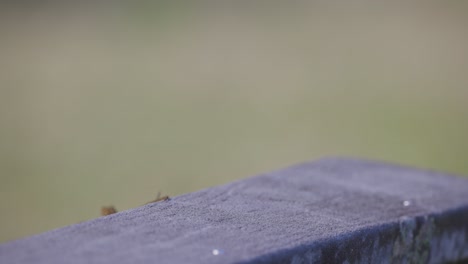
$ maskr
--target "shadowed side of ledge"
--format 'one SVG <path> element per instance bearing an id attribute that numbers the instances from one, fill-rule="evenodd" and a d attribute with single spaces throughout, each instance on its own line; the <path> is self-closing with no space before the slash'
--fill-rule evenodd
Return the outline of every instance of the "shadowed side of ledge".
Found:
<path id="1" fill-rule="evenodd" d="M 468 261 L 468 179 L 440 173 L 372 161 L 342 158 L 329 158 L 298 165 L 152 204 L 0 245 L 0 263 L 345 263 L 439 263 Z"/>

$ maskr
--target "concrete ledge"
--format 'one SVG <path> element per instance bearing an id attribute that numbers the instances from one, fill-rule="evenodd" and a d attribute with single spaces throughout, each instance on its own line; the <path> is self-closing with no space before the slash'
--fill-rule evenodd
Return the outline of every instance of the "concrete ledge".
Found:
<path id="1" fill-rule="evenodd" d="M 176 197 L 170 200 L 156 203 L 0 245 L 0 263 L 257 263 L 436 263 L 468 261 L 468 179 L 432 172 L 371 161 L 337 158 L 331 158 L 306 163 L 228 184 Z"/>

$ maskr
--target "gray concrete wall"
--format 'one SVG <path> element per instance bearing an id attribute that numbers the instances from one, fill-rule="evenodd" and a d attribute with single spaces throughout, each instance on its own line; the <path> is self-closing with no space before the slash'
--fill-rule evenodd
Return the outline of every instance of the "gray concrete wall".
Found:
<path id="1" fill-rule="evenodd" d="M 468 260 L 468 179 L 445 174 L 371 161 L 341 158 L 330 158 L 317 161 L 309 162 L 224 185 L 176 197 L 169 200 L 152 204 L 0 245 L 0 263 L 6 263 L 441 263 Z"/>

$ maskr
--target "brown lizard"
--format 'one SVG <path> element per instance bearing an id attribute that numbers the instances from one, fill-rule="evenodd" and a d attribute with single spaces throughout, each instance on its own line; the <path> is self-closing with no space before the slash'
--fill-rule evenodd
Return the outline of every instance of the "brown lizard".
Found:
<path id="1" fill-rule="evenodd" d="M 117 211 L 114 206 L 105 206 L 101 207 L 101 216 L 106 216 L 112 214 L 117 213 Z"/>
<path id="2" fill-rule="evenodd" d="M 105 206 L 101 207 L 101 216 L 106 216 L 112 214 L 117 213 L 117 211 L 114 206 Z M 170 197 L 166 195 L 162 197 L 160 192 L 158 192 L 156 199 L 153 200 L 149 202 L 145 203 L 145 205 L 148 204 L 163 201 L 169 200 L 170 198 Z"/>

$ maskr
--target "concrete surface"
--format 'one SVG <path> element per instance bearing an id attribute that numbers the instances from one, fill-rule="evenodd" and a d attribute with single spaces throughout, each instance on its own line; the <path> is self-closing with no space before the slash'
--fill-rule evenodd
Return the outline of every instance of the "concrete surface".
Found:
<path id="1" fill-rule="evenodd" d="M 152 204 L 0 245 L 0 263 L 240 263 L 442 263 L 452 261 L 468 260 L 468 179 L 429 171 L 415 169 L 378 162 L 343 158 L 330 158 L 309 162 L 224 185 L 176 197 L 170 200 Z"/>

